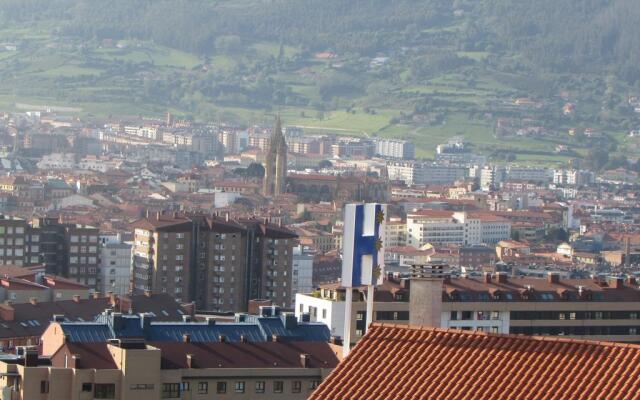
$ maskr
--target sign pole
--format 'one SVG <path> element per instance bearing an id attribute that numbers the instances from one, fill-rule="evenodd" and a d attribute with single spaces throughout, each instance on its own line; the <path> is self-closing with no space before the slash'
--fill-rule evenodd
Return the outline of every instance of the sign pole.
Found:
<path id="1" fill-rule="evenodd" d="M 346 358 L 349 354 L 351 342 L 351 333 L 352 311 L 352 304 L 353 290 L 350 286 L 345 289 L 345 313 L 343 343 L 343 358 Z"/>

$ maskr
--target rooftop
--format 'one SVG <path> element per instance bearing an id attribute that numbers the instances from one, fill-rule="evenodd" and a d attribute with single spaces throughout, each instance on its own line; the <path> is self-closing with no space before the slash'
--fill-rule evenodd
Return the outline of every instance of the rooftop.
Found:
<path id="1" fill-rule="evenodd" d="M 458 399 L 482 398 L 487 399 L 521 398 L 544 399 L 614 398 L 625 399 L 637 398 L 637 377 L 640 373 L 640 346 L 548 337 L 533 337 L 410 326 L 391 325 L 374 323 L 360 342 L 309 398 L 313 400 L 350 399 L 368 400 L 377 399 L 431 399 L 435 398 Z"/>

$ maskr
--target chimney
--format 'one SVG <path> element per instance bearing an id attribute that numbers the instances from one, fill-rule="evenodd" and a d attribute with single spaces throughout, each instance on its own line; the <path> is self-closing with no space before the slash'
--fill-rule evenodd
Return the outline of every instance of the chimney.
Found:
<path id="1" fill-rule="evenodd" d="M 226 336 L 224 335 L 219 335 L 219 337 L 218 338 L 220 343 L 225 343 L 226 341 Z"/>
<path id="2" fill-rule="evenodd" d="M 240 342 L 243 343 L 247 343 L 248 341 L 247 337 L 244 334 L 240 336 Z"/>
<path id="3" fill-rule="evenodd" d="M 621 277 L 610 277 L 608 283 L 609 287 L 617 289 L 620 289 L 624 287 L 624 279 Z"/>
<path id="4" fill-rule="evenodd" d="M 60 314 L 54 314 L 52 317 L 52 322 L 64 322 L 65 320 L 65 316 Z"/>
<path id="5" fill-rule="evenodd" d="M 73 295 L 72 298 L 75 303 L 80 303 L 80 295 Z"/>
<path id="6" fill-rule="evenodd" d="M 187 333 L 186 333 L 184 334 L 183 335 L 183 343 L 190 343 L 191 341 L 191 334 Z"/>
<path id="7" fill-rule="evenodd" d="M 497 282 L 501 284 L 507 283 L 508 279 L 508 274 L 505 272 L 497 272 L 496 275 Z"/>
<path id="8" fill-rule="evenodd" d="M 492 278 L 491 273 L 487 272 L 484 275 L 484 283 L 490 284 L 492 282 Z"/>
<path id="9" fill-rule="evenodd" d="M 272 334 L 271 341 L 274 342 L 279 342 L 280 340 L 280 336 L 276 334 Z"/>
<path id="10" fill-rule="evenodd" d="M 637 281 L 635 277 L 631 276 L 629 276 L 627 280 L 628 284 L 631 286 L 635 286 L 637 285 Z"/>
<path id="11" fill-rule="evenodd" d="M 14 309 L 9 301 L 4 302 L 6 303 L 0 305 L 0 317 L 3 321 L 10 322 L 15 320 L 15 309 Z"/>
<path id="12" fill-rule="evenodd" d="M 410 302 L 409 308 L 410 324 L 413 325 L 439 327 L 441 323 L 443 284 L 444 277 L 449 275 L 449 265 L 414 265 L 411 267 Z"/>
<path id="13" fill-rule="evenodd" d="M 31 305 L 36 306 L 38 303 L 38 299 L 35 297 L 30 297 L 29 301 Z"/>
<path id="14" fill-rule="evenodd" d="M 68 366 L 71 368 L 78 368 L 80 367 L 79 362 L 80 364 L 81 356 L 78 354 L 73 354 L 71 358 L 71 364 Z"/>
<path id="15" fill-rule="evenodd" d="M 140 320 L 142 329 L 146 332 L 150 329 L 151 323 L 153 319 L 153 315 L 149 313 L 142 313 L 144 314 L 140 314 Z"/>
<path id="16" fill-rule="evenodd" d="M 225 221 L 228 222 L 229 222 L 229 212 L 226 212 L 225 215 Z"/>
<path id="17" fill-rule="evenodd" d="M 190 315 L 183 315 L 182 318 L 183 322 L 188 323 L 188 322 L 192 322 L 192 319 Z"/>
<path id="18" fill-rule="evenodd" d="M 38 365 L 38 352 L 37 348 L 25 348 L 24 353 L 24 363 L 25 367 L 37 367 Z"/>
<path id="19" fill-rule="evenodd" d="M 549 272 L 547 275 L 547 281 L 550 283 L 555 284 L 559 284 L 560 282 L 560 274 L 557 272 Z"/>
<path id="20" fill-rule="evenodd" d="M 93 294 L 93 298 L 95 299 L 99 299 L 101 296 L 101 292 L 97 291 L 96 290 Z"/>
<path id="21" fill-rule="evenodd" d="M 114 307 L 117 305 L 118 301 L 118 296 L 112 292 L 109 292 L 109 302 L 112 307 Z"/>
<path id="22" fill-rule="evenodd" d="M 193 354 L 186 354 L 187 368 L 196 368 L 195 362 L 195 358 Z"/>
<path id="23" fill-rule="evenodd" d="M 310 355 L 308 354 L 300 354 L 300 359 L 301 367 L 304 368 L 308 368 L 310 359 Z"/>

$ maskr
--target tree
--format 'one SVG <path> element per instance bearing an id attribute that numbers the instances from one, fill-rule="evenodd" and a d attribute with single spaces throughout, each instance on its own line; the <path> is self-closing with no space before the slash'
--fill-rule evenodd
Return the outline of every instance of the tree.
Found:
<path id="1" fill-rule="evenodd" d="M 263 178 L 265 174 L 265 169 L 262 164 L 258 163 L 251 163 L 246 169 L 246 176 L 251 177 L 259 178 Z"/>
<path id="2" fill-rule="evenodd" d="M 609 161 L 609 154 L 607 150 L 600 147 L 595 147 L 590 149 L 587 156 L 587 161 L 586 159 L 587 164 L 592 170 L 597 171 L 601 170 Z"/>
<path id="3" fill-rule="evenodd" d="M 318 167 L 319 171 L 321 169 L 330 168 L 333 166 L 332 162 L 328 160 L 323 160 L 319 162 Z"/>

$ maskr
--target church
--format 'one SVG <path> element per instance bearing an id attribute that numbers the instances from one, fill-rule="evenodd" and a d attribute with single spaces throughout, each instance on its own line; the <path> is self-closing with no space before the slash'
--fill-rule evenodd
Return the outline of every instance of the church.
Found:
<path id="1" fill-rule="evenodd" d="M 263 182 L 263 195 L 269 197 L 276 197 L 284 193 L 287 168 L 287 155 L 288 149 L 284 135 L 282 131 L 281 117 L 277 116 L 276 123 L 273 135 L 272 135 L 265 162 L 265 174 Z"/>

